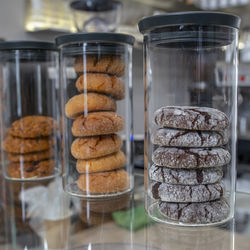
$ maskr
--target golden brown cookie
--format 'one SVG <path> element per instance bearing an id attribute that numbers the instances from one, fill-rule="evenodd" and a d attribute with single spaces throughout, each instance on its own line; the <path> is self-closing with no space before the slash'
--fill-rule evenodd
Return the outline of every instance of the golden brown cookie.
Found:
<path id="1" fill-rule="evenodd" d="M 109 155 L 102 157 L 97 158 L 88 160 L 77 160 L 76 167 L 78 172 L 81 173 L 88 173 L 101 172 L 113 170 L 121 168 L 126 165 L 126 158 L 125 154 L 121 151 L 118 152 L 110 155 Z"/>
<path id="2" fill-rule="evenodd" d="M 82 115 L 77 118 L 76 119 L 73 123 L 72 128 L 72 134 L 79 137 L 90 136 L 100 135 L 111 134 L 115 133 L 124 129 L 124 121 L 122 117 L 117 114 L 113 112 L 94 112 L 86 115 L 86 116 Z"/>
<path id="3" fill-rule="evenodd" d="M 47 160 L 45 161 L 36 162 L 20 163 L 12 163 L 8 165 L 8 167 L 7 171 L 9 176 L 13 178 L 25 178 L 42 177 L 47 176 L 52 174 L 54 169 L 55 163 L 55 162 L 51 160 Z"/>
<path id="4" fill-rule="evenodd" d="M 93 193 L 114 193 L 123 191 L 129 187 L 130 182 L 128 173 L 124 170 L 116 170 L 118 171 L 114 171 L 99 173 L 95 173 L 84 175 L 86 174 L 80 175 L 80 176 L 77 182 L 79 189 L 86 192 Z"/>
<path id="5" fill-rule="evenodd" d="M 80 93 L 87 90 L 89 92 L 96 92 L 101 93 L 112 96 L 114 99 L 119 100 L 123 99 L 125 95 L 125 87 L 123 83 L 118 77 L 105 74 L 101 73 L 87 73 L 82 75 L 77 79 L 76 83 L 76 87 Z"/>
<path id="6" fill-rule="evenodd" d="M 16 137 L 14 137 L 10 135 L 9 135 L 4 139 L 3 148 L 4 150 L 10 153 L 17 153 L 21 154 L 34 152 L 48 150 L 54 143 L 54 139 L 52 138 L 48 138 L 28 139 L 24 139 Z"/>
<path id="7" fill-rule="evenodd" d="M 57 127 L 56 121 L 51 117 L 43 116 L 37 116 L 33 115 L 35 116 L 27 116 L 13 122 L 11 126 L 8 131 L 10 135 L 23 138 L 34 138 L 48 136 L 54 132 L 54 131 Z"/>
<path id="8" fill-rule="evenodd" d="M 81 159 L 86 160 L 100 157 L 114 153 L 119 151 L 122 145 L 122 141 L 120 137 L 115 134 L 111 134 L 113 135 L 104 135 L 91 137 L 83 138 L 78 138 L 74 140 L 71 146 L 71 152 L 73 156 L 77 159 Z"/>
<path id="9" fill-rule="evenodd" d="M 54 156 L 54 149 L 52 148 L 50 149 L 45 151 L 37 152 L 22 154 L 17 154 L 9 153 L 8 152 L 7 157 L 10 162 L 27 162 L 38 161 L 53 158 Z"/>
<path id="10" fill-rule="evenodd" d="M 86 57 L 84 57 L 84 65 L 83 62 L 83 56 L 77 57 L 75 61 L 75 70 L 77 74 L 80 74 L 84 72 L 100 73 L 104 73 L 112 75 L 115 75 L 119 77 L 123 76 L 125 72 L 125 64 L 121 59 L 119 56 L 112 55 L 102 56 L 94 55 L 90 55 Z"/>
<path id="11" fill-rule="evenodd" d="M 87 94 L 82 94 L 76 95 L 73 97 L 66 103 L 65 108 L 65 113 L 68 118 L 74 119 L 78 117 L 79 115 L 90 112 L 97 111 L 116 111 L 116 104 L 115 100 L 107 96 L 101 94 L 93 93 L 89 93 Z"/>

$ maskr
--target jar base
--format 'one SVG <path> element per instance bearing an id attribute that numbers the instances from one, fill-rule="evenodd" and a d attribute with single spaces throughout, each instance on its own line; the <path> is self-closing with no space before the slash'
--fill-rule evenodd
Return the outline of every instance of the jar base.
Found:
<path id="1" fill-rule="evenodd" d="M 212 223 L 194 224 L 188 223 L 184 223 L 173 220 L 170 219 L 160 213 L 158 207 L 158 203 L 156 202 L 149 206 L 147 212 L 148 214 L 154 221 L 167 224 L 176 226 L 189 227 L 201 227 L 212 226 L 216 226 L 224 224 L 233 219 L 233 216 L 230 216 L 230 213 L 229 215 L 226 219 L 216 222 Z"/>
<path id="2" fill-rule="evenodd" d="M 31 182 L 44 181 L 48 180 L 53 179 L 61 175 L 61 170 L 59 169 L 55 169 L 53 174 L 48 176 L 40 177 L 24 178 L 17 178 L 9 177 L 9 176 L 5 174 L 4 177 L 5 179 L 9 181 L 20 182 Z"/>
<path id="3" fill-rule="evenodd" d="M 130 188 L 125 190 L 121 192 L 112 193 L 96 194 L 89 193 L 81 191 L 78 187 L 76 182 L 74 183 L 73 183 L 65 185 L 64 190 L 69 194 L 76 197 L 84 199 L 103 199 L 115 197 L 123 195 L 132 191 L 133 189 L 134 188 Z"/>

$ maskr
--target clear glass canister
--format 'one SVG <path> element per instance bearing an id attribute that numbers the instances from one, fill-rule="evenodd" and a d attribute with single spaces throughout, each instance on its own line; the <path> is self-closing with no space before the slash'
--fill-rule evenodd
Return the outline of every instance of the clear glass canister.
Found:
<path id="1" fill-rule="evenodd" d="M 10 42 L 5 42 L 0 44 L 0 72 L 1 77 L 0 98 L 0 104 L 1 136 L 2 140 L 1 147 L 1 163 L 3 167 L 3 173 L 6 178 L 11 180 L 34 181 L 50 178 L 56 175 L 60 174 L 60 166 L 58 157 L 59 145 L 59 126 L 58 122 L 59 114 L 58 96 L 59 70 L 59 53 L 53 43 L 29 41 L 14 41 Z"/>
<path id="2" fill-rule="evenodd" d="M 235 192 L 236 136 L 237 104 L 237 42 L 240 19 L 236 16 L 223 13 L 203 12 L 186 12 L 184 13 L 174 13 L 150 17 L 143 19 L 139 22 L 139 29 L 144 34 L 145 92 L 145 171 L 146 209 L 149 215 L 155 220 L 173 224 L 189 226 L 221 224 L 232 218 L 234 214 Z"/>
<path id="3" fill-rule="evenodd" d="M 87 32 L 114 32 L 117 28 L 120 22 L 122 3 L 118 1 L 112 0 L 95 0 L 91 1 L 87 0 L 78 0 L 71 2 L 70 6 L 74 17 L 74 21 L 77 31 L 82 32 L 82 31 Z"/>
<path id="4" fill-rule="evenodd" d="M 133 187 L 132 156 L 133 125 L 132 120 L 132 60 L 132 46 L 135 40 L 132 36 L 114 33 L 81 33 L 58 37 L 56 41 L 60 49 L 61 67 L 61 100 L 63 132 L 63 173 L 64 189 L 71 194 L 86 198 L 105 198 L 119 195 L 131 191 Z"/>

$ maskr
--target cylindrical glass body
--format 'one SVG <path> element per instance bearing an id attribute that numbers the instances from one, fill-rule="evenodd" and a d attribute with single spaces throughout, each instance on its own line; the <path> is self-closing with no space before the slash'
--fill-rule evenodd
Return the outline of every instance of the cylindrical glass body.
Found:
<path id="1" fill-rule="evenodd" d="M 87 198 L 105 198 L 119 195 L 131 191 L 133 187 L 133 175 L 132 168 L 133 164 L 132 149 L 133 132 L 132 115 L 132 100 L 131 63 L 132 44 L 116 41 L 116 37 L 120 38 L 121 34 L 103 33 L 79 34 L 59 37 L 57 41 L 59 43 L 61 60 L 61 91 L 62 101 L 61 101 L 63 132 L 63 177 L 64 189 L 71 194 Z M 128 38 L 133 40 L 129 35 Z"/>
<path id="2" fill-rule="evenodd" d="M 50 178 L 56 175 L 60 174 L 60 166 L 58 157 L 59 145 L 59 123 L 58 125 L 59 111 L 58 98 L 59 54 L 52 43 L 36 42 L 30 42 L 10 42 L 2 43 L 0 47 L 0 68 L 2 85 L 0 89 L 0 100 L 1 112 L 0 110 L 2 143 L 1 154 L 1 161 L 3 168 L 3 175 L 7 178 L 12 180 L 33 181 Z"/>
<path id="3" fill-rule="evenodd" d="M 12 249 L 67 249 L 69 243 L 70 227 L 70 220 L 74 212 L 72 208 L 74 206 L 72 203 L 70 209 L 70 197 L 63 190 L 61 177 L 47 180 L 41 180 L 37 182 L 26 182 L 6 180 L 5 183 L 6 190 L 5 211 L 5 218 L 8 228 L 4 229 L 9 233 L 9 246 Z"/>
<path id="4" fill-rule="evenodd" d="M 71 3 L 71 9 L 73 14 L 75 26 L 78 32 L 115 32 L 119 25 L 121 14 L 121 9 L 122 5 L 121 2 L 112 0 L 106 1 L 100 1 L 76 0 Z"/>
<path id="5" fill-rule="evenodd" d="M 145 170 L 146 208 L 149 215 L 155 220 L 173 224 L 190 226 L 220 224 L 232 218 L 234 214 L 236 145 L 237 90 L 237 45 L 238 29 L 231 26 L 211 24 L 183 24 L 179 23 L 153 28 L 145 33 L 144 39 L 145 87 Z"/>

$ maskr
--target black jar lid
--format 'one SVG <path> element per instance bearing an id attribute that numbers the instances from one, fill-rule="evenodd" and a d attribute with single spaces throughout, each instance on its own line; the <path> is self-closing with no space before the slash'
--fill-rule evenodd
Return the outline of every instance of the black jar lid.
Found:
<path id="1" fill-rule="evenodd" d="M 98 12 L 102 12 L 114 10 L 118 8 L 118 7 L 122 5 L 121 2 L 114 0 L 76 0 L 71 3 L 70 6 L 73 10 L 82 11 Z"/>
<path id="2" fill-rule="evenodd" d="M 206 25 L 218 25 L 227 26 L 239 29 L 240 25 L 240 20 L 241 20 L 238 16 L 221 12 L 194 11 L 195 12 L 178 12 L 158 15 L 147 17 L 140 20 L 138 24 L 139 29 L 141 33 L 145 33 L 156 28 L 160 28 L 165 26 L 176 25 L 185 25 L 189 24 Z"/>
<path id="3" fill-rule="evenodd" d="M 34 41 L 25 41 L 21 40 L 23 41 L 9 41 L 0 43 L 0 50 L 15 50 L 30 49 L 47 50 L 57 50 L 57 48 L 55 44 L 50 42 Z"/>
<path id="4" fill-rule="evenodd" d="M 87 32 L 85 33 L 80 33 L 64 35 L 60 36 L 56 38 L 56 43 L 58 46 L 70 43 L 89 42 L 98 42 L 117 43 L 122 43 L 126 44 L 133 45 L 135 41 L 134 37 L 130 35 L 120 33 L 100 32 Z"/>

